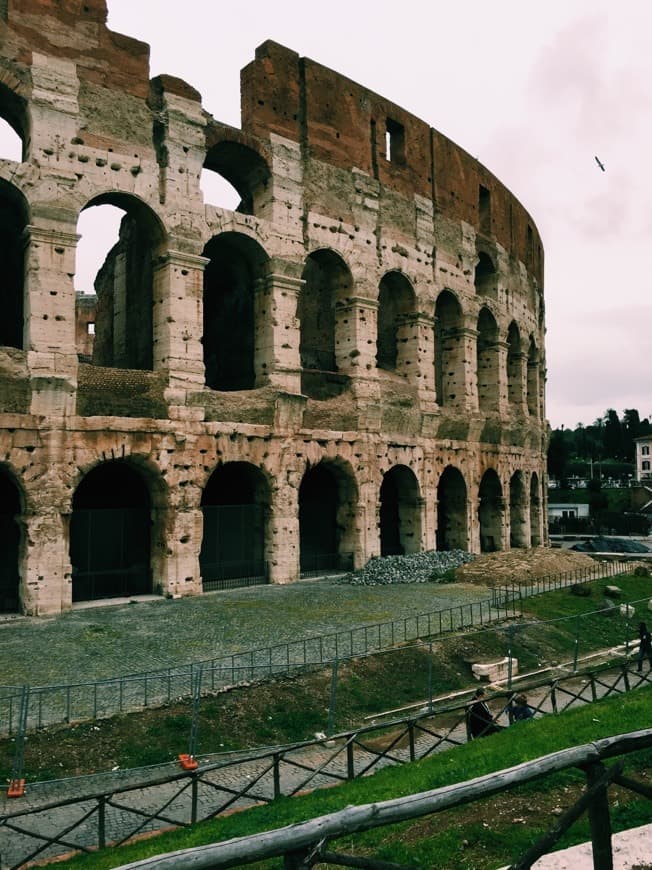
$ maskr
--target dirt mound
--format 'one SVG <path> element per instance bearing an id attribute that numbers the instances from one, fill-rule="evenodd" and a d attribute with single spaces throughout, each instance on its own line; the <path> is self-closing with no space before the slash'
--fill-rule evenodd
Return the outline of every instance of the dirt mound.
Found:
<path id="1" fill-rule="evenodd" d="M 529 549 L 515 549 L 482 555 L 455 570 L 455 580 L 459 582 L 477 583 L 487 586 L 499 586 L 512 583 L 526 582 L 536 578 L 546 577 L 580 569 L 595 567 L 595 560 L 583 553 L 567 550 L 538 547 Z"/>

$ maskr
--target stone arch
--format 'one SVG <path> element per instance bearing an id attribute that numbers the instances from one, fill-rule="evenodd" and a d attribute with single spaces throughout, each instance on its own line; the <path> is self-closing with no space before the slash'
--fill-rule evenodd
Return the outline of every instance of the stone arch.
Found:
<path id="1" fill-rule="evenodd" d="M 413 471 L 405 465 L 395 465 L 385 474 L 380 488 L 380 542 L 381 556 L 396 555 L 419 552 L 421 548 L 421 503 L 418 481 Z"/>
<path id="2" fill-rule="evenodd" d="M 235 210 L 243 214 L 256 215 L 260 213 L 270 196 L 270 185 L 271 181 L 270 158 L 259 151 L 248 137 L 232 132 L 227 133 L 221 128 L 211 124 L 207 130 L 207 148 L 204 164 L 204 169 L 218 174 L 223 178 L 237 191 L 240 201 Z"/>
<path id="3" fill-rule="evenodd" d="M 507 372 L 508 400 L 510 405 L 518 406 L 522 403 L 523 395 L 523 376 L 522 365 L 523 359 L 520 332 L 516 323 L 512 321 L 509 326 L 507 334 Z"/>
<path id="4" fill-rule="evenodd" d="M 478 260 L 475 267 L 474 280 L 475 291 L 477 295 L 497 299 L 497 273 L 495 265 L 491 257 L 483 250 L 478 253 Z"/>
<path id="5" fill-rule="evenodd" d="M 510 479 L 510 548 L 525 548 L 529 546 L 529 541 L 527 517 L 527 496 L 522 471 L 516 471 Z"/>
<path id="6" fill-rule="evenodd" d="M 498 327 L 494 316 L 488 308 L 483 306 L 480 310 L 477 325 L 477 368 L 478 402 L 481 411 L 499 411 L 499 368 L 498 345 Z"/>
<path id="7" fill-rule="evenodd" d="M 72 601 L 128 596 L 153 592 L 151 559 L 152 553 L 152 498 L 147 480 L 141 469 L 130 461 L 118 459 L 103 462 L 97 465 L 82 478 L 73 495 L 70 525 L 70 559 L 72 567 Z"/>
<path id="8" fill-rule="evenodd" d="M 542 544 L 541 531 L 541 494 L 539 482 L 539 478 L 536 472 L 533 472 L 530 480 L 530 538 L 532 547 L 539 546 Z"/>
<path id="9" fill-rule="evenodd" d="M 29 206 L 24 196 L 12 185 L 0 179 L 0 273 L 2 277 L 0 281 L 0 346 L 24 349 L 24 320 L 25 275 L 24 232 L 29 223 Z"/>
<path id="10" fill-rule="evenodd" d="M 488 469 L 484 474 L 480 483 L 478 494 L 479 500 L 478 514 L 481 552 L 491 552 L 503 549 L 502 538 L 503 516 L 503 496 L 502 487 L 497 472 L 493 469 Z"/>
<path id="11" fill-rule="evenodd" d="M 299 489 L 300 572 L 301 576 L 352 569 L 356 546 L 355 533 L 355 517 L 358 500 L 358 492 L 353 473 L 348 464 L 331 460 L 323 460 L 305 470 Z"/>
<path id="12" fill-rule="evenodd" d="M 379 299 L 377 329 L 377 348 L 376 363 L 378 368 L 393 372 L 401 369 L 401 341 L 406 341 L 401 333 L 405 317 L 415 312 L 415 295 L 413 287 L 407 278 L 401 273 L 397 271 L 392 271 L 384 274 L 379 287 Z"/>
<path id="13" fill-rule="evenodd" d="M 435 308 L 435 374 L 436 398 L 439 406 L 455 406 L 463 403 L 464 383 L 464 360 L 462 308 L 456 296 L 450 290 L 444 290 L 438 296 Z"/>
<path id="14" fill-rule="evenodd" d="M 0 612 L 5 613 L 21 612 L 20 582 L 23 536 L 20 518 L 23 512 L 23 496 L 13 476 L 6 467 L 0 465 Z"/>
<path id="15" fill-rule="evenodd" d="M 468 550 L 469 541 L 467 498 L 467 487 L 462 473 L 453 466 L 446 466 L 439 480 L 437 490 L 437 550 L 444 551 L 456 549 Z"/>
<path id="16" fill-rule="evenodd" d="M 313 252 L 307 257 L 302 276 L 304 282 L 298 299 L 298 315 L 300 323 L 300 354 L 302 370 L 302 392 L 315 398 L 324 398 L 341 392 L 344 382 L 332 375 L 338 372 L 337 356 L 339 343 L 343 341 L 343 325 L 337 313 L 337 306 L 353 293 L 353 279 L 349 268 L 340 255 L 329 249 L 320 249 Z"/>
<path id="17" fill-rule="evenodd" d="M 91 360 L 94 365 L 123 369 L 153 370 L 155 263 L 166 247 L 166 234 L 160 218 L 141 198 L 129 193 L 112 191 L 99 194 L 86 203 L 82 210 L 109 205 L 125 212 L 120 224 L 118 241 L 110 250 L 95 279 L 94 288 L 96 296 L 95 324 Z"/>
<path id="18" fill-rule="evenodd" d="M 228 232 L 214 237 L 206 244 L 203 254 L 210 260 L 204 270 L 203 349 L 207 386 L 214 390 L 232 391 L 253 389 L 255 385 L 256 319 L 256 284 L 263 279 L 267 271 L 268 257 L 263 248 L 254 240 L 240 233 Z"/>
<path id="19" fill-rule="evenodd" d="M 539 417 L 539 391 L 540 387 L 539 374 L 539 352 L 534 337 L 530 336 L 528 351 L 527 366 L 527 405 L 528 413 L 534 417 Z"/>
<path id="20" fill-rule="evenodd" d="M 246 581 L 261 580 L 267 577 L 266 562 L 270 508 L 270 489 L 266 476 L 256 465 L 242 461 L 234 461 L 219 465 L 212 474 L 202 492 L 201 503 L 203 518 L 203 533 L 200 557 L 200 569 L 204 591 L 213 588 L 236 585 L 233 581 L 237 580 Z"/>

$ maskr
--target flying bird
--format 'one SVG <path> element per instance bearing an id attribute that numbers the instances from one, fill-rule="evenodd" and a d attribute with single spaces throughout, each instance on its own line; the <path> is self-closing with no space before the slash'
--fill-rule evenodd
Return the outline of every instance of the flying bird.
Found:
<path id="1" fill-rule="evenodd" d="M 605 171 L 605 167 L 604 165 L 597 156 L 595 156 L 595 160 L 600 168 L 603 172 Z"/>

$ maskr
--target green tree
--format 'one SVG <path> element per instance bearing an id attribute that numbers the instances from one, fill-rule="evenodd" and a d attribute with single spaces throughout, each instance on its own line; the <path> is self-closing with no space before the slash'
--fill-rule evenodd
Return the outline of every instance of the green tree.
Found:
<path id="1" fill-rule="evenodd" d="M 604 420 L 603 439 L 604 457 L 616 459 L 621 458 L 623 454 L 623 440 L 621 423 L 617 412 L 613 409 L 608 409 L 605 413 Z"/>

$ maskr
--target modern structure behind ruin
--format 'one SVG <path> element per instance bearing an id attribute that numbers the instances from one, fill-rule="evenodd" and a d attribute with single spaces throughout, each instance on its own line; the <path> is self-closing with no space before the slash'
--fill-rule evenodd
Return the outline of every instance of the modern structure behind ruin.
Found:
<path id="1" fill-rule="evenodd" d="M 165 74 L 150 80 L 148 45 L 108 30 L 106 0 L 0 0 L 0 114 L 22 140 L 23 161 L 0 160 L 1 295 L 0 344 L 0 610 L 53 615 L 84 599 L 150 593 L 179 597 L 239 582 L 288 583 L 315 573 L 358 567 L 374 556 L 454 547 L 478 551 L 545 544 L 545 467 L 543 250 L 535 224 L 521 204 L 488 170 L 428 124 L 358 84 L 272 41 L 262 44 L 241 76 L 241 129 L 212 118 L 193 86 Z M 102 203 L 123 209 L 120 236 L 96 279 L 96 298 L 76 300 L 74 284 L 80 213 Z M 242 199 L 235 212 L 207 204 L 199 187 L 202 170 L 220 173 Z"/>

